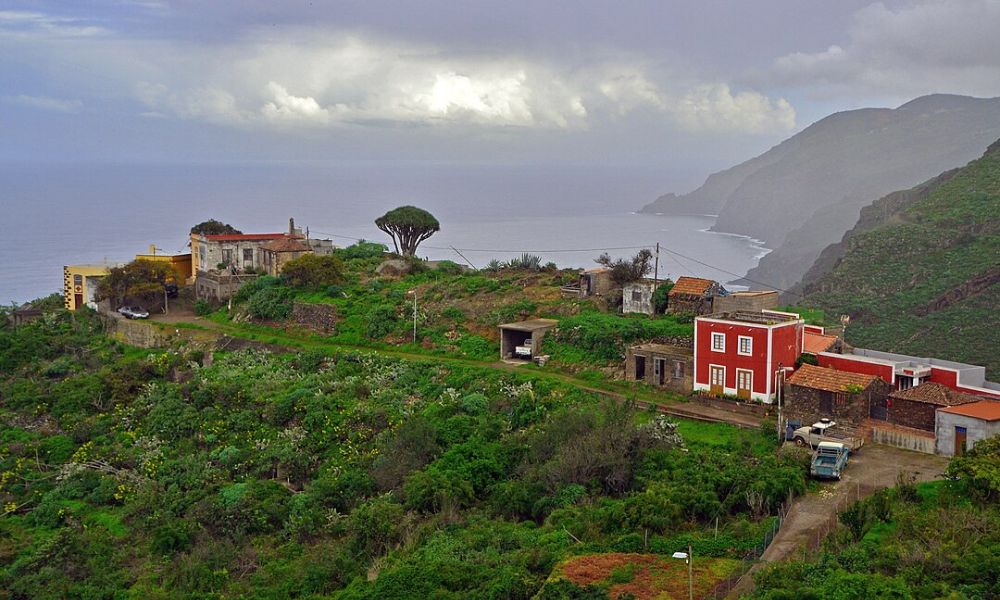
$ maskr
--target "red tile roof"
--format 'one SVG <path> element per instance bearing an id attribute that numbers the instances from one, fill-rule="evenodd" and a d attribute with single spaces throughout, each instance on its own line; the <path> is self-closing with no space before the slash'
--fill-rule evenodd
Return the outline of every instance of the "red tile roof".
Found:
<path id="1" fill-rule="evenodd" d="M 281 237 L 283 238 L 271 241 L 261 246 L 261 249 L 276 252 L 307 252 L 311 250 L 309 246 L 297 240 L 286 237 Z"/>
<path id="2" fill-rule="evenodd" d="M 252 234 L 215 234 L 203 236 L 209 241 L 215 241 L 219 242 L 226 241 L 264 241 L 286 237 L 287 233 L 256 233 Z"/>
<path id="3" fill-rule="evenodd" d="M 939 412 L 961 415 L 988 421 L 995 421 L 1000 420 L 1000 402 L 988 400 L 981 400 L 976 402 L 939 409 Z"/>
<path id="4" fill-rule="evenodd" d="M 797 386 L 834 392 L 846 392 L 850 386 L 859 386 L 863 389 L 868 387 L 878 377 L 871 375 L 866 375 L 806 364 L 804 364 L 788 379 L 789 383 Z"/>
<path id="5" fill-rule="evenodd" d="M 803 352 L 812 354 L 816 354 L 827 351 L 834 345 L 837 340 L 837 336 L 823 334 L 813 333 L 809 331 L 804 331 L 803 346 Z"/>
<path id="6" fill-rule="evenodd" d="M 911 388 L 892 392 L 889 397 L 895 399 L 914 401 L 944 406 L 955 406 L 977 402 L 979 398 L 971 395 L 958 392 L 946 386 L 932 382 L 926 382 Z"/>
<path id="7" fill-rule="evenodd" d="M 683 276 L 678 279 L 667 295 L 676 295 L 680 294 L 700 296 L 704 295 L 710 288 L 716 282 L 711 280 L 693 277 Z"/>

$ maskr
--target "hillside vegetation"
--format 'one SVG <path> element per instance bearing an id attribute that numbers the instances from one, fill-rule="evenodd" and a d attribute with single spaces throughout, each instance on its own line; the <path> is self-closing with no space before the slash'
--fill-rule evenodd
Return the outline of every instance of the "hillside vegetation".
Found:
<path id="1" fill-rule="evenodd" d="M 105 337 L 96 314 L 55 309 L 31 324 L 12 329 L 0 312 L 0 596 L 17 599 L 110 598 L 531 598 L 542 588 L 556 565 L 573 556 L 609 552 L 668 555 L 693 543 L 697 557 L 720 559 L 719 568 L 745 556 L 774 525 L 769 515 L 787 496 L 804 492 L 806 465 L 801 454 L 780 452 L 769 433 L 695 422 L 670 423 L 660 416 L 606 400 L 575 387 L 515 373 L 439 360 L 397 360 L 365 353 L 310 350 L 281 355 L 254 350 L 209 353 L 189 346 L 156 351 L 131 349 Z M 556 597 L 581 597 L 599 588 L 563 582 Z"/>
<path id="2" fill-rule="evenodd" d="M 952 173 L 947 173 L 909 193 L 891 195 L 879 202 L 856 229 L 847 235 L 837 251 L 842 255 L 830 271 L 804 286 L 802 304 L 822 308 L 830 315 L 847 314 L 853 317 L 847 331 L 847 340 L 856 346 L 957 360 L 987 366 L 989 377 L 1000 377 L 1000 258 L 1000 142 L 993 144 L 983 157 Z"/>

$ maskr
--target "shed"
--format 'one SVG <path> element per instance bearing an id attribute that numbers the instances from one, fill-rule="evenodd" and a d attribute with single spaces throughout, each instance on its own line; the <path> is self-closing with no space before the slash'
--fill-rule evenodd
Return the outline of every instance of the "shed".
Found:
<path id="1" fill-rule="evenodd" d="M 26 324 L 42 316 L 43 311 L 29 304 L 27 304 L 14 310 L 11 315 L 11 320 L 14 327 Z"/>
<path id="2" fill-rule="evenodd" d="M 626 379 L 630 381 L 643 381 L 651 385 L 668 389 L 678 392 L 689 393 L 693 390 L 693 347 L 653 343 L 633 345 L 626 352 Z"/>
<path id="3" fill-rule="evenodd" d="M 313 252 L 311 248 L 300 240 L 289 237 L 285 237 L 268 242 L 260 247 L 263 268 L 269 276 L 278 276 L 285 264 L 291 260 Z"/>
<path id="4" fill-rule="evenodd" d="M 668 301 L 667 312 L 675 314 L 682 313 L 688 313 L 696 315 L 706 315 L 714 312 L 713 303 L 714 297 L 724 292 L 724 288 L 716 281 L 694 277 L 682 276 L 676 282 L 668 294 Z"/>
<path id="5" fill-rule="evenodd" d="M 628 283 L 623 286 L 623 300 L 622 309 L 624 314 L 640 314 L 653 315 L 655 312 L 653 297 L 655 290 L 655 285 L 653 281 L 649 280 L 641 280 Z"/>
<path id="6" fill-rule="evenodd" d="M 980 400 L 976 402 L 938 409 L 936 416 L 936 453 L 946 456 L 961 455 L 980 441 L 1000 434 L 1000 401 Z"/>
<path id="7" fill-rule="evenodd" d="M 501 342 L 500 353 L 502 360 L 517 360 L 530 361 L 540 354 L 542 340 L 546 332 L 557 325 L 558 321 L 551 319 L 534 319 L 526 321 L 504 324 L 499 326 Z"/>
<path id="8" fill-rule="evenodd" d="M 936 427 L 936 412 L 938 408 L 962 405 L 977 402 L 979 398 L 953 390 L 943 385 L 932 382 L 926 382 L 914 387 L 890 393 L 884 401 L 874 403 L 871 413 L 873 419 L 883 420 L 896 425 L 934 432 Z"/>
<path id="9" fill-rule="evenodd" d="M 804 364 L 788 379 L 784 401 L 786 413 L 790 419 L 800 419 L 804 422 L 813 422 L 823 418 L 832 418 L 846 425 L 857 425 L 868 418 L 872 404 L 884 399 L 892 390 L 892 386 L 875 375 L 867 375 Z"/>
<path id="10" fill-rule="evenodd" d="M 609 293 L 614 287 L 610 269 L 606 267 L 598 267 L 582 271 L 580 278 L 580 297 L 599 296 L 603 296 Z"/>
<path id="11" fill-rule="evenodd" d="M 739 291 L 725 295 L 721 295 L 714 298 L 712 307 L 714 312 L 757 311 L 779 308 L 779 293 L 775 291 Z"/>

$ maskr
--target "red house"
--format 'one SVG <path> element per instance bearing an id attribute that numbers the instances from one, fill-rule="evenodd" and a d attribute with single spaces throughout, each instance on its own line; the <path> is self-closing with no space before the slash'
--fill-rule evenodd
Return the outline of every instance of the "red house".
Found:
<path id="1" fill-rule="evenodd" d="M 779 371 L 793 371 L 797 358 L 802 354 L 804 321 L 797 314 L 777 311 L 765 310 L 760 312 L 739 311 L 709 315 L 695 318 L 694 347 L 694 390 L 719 395 L 725 394 L 770 403 L 775 399 L 776 377 L 780 385 Z"/>

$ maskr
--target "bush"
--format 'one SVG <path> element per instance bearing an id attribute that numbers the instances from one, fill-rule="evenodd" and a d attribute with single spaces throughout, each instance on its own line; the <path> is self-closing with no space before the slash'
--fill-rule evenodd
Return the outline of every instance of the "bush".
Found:
<path id="1" fill-rule="evenodd" d="M 656 314 L 662 314 L 666 311 L 668 304 L 668 297 L 669 291 L 673 288 L 674 284 L 671 280 L 668 279 L 658 286 L 654 292 L 653 297 L 654 310 Z"/>
<path id="2" fill-rule="evenodd" d="M 203 299 L 197 299 L 194 304 L 194 311 L 197 316 L 207 316 L 213 312 L 213 308 L 211 304 L 207 300 Z"/>
<path id="3" fill-rule="evenodd" d="M 342 282 L 344 269 L 342 261 L 334 255 L 322 256 L 310 253 L 291 260 L 282 267 L 281 274 L 282 279 L 288 284 L 295 287 L 316 289 L 338 284 Z"/>
<path id="4" fill-rule="evenodd" d="M 287 318 L 292 313 L 292 292 L 286 288 L 278 287 L 267 287 L 256 292 L 250 299 L 248 305 L 248 310 L 251 315 L 256 318 L 270 320 L 279 320 Z"/>
<path id="5" fill-rule="evenodd" d="M 241 303 L 246 301 L 260 290 L 279 285 L 281 282 L 280 278 L 271 276 L 262 276 L 246 283 L 233 295 L 232 299 L 234 303 Z"/>
<path id="6" fill-rule="evenodd" d="M 345 259 L 366 259 L 377 258 L 381 259 L 388 249 L 384 244 L 360 240 L 358 242 L 350 246 L 335 251 L 336 254 Z"/>
<path id="7" fill-rule="evenodd" d="M 464 272 L 464 268 L 457 263 L 447 260 L 443 260 L 438 262 L 436 270 L 443 273 L 451 275 L 458 275 Z"/>
<path id="8" fill-rule="evenodd" d="M 370 308 L 366 317 L 366 335 L 371 339 L 378 340 L 383 338 L 394 330 L 399 319 L 395 306 L 388 304 L 379 304 Z"/>
<path id="9" fill-rule="evenodd" d="M 340 298 L 344 296 L 343 286 L 337 285 L 331 285 L 326 288 L 326 295 L 331 298 Z"/>

